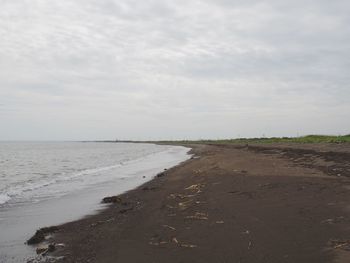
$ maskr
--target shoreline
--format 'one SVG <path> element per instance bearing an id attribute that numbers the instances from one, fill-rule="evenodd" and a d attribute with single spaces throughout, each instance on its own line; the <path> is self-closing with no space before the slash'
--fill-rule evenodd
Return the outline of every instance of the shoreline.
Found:
<path id="1" fill-rule="evenodd" d="M 95 215 L 61 225 L 49 243 L 65 244 L 48 255 L 58 257 L 56 261 L 73 262 L 243 262 L 341 262 L 348 262 L 350 258 L 348 247 L 350 219 L 347 204 L 350 197 L 349 165 L 350 145 L 337 146 L 324 144 L 315 146 L 301 145 L 290 148 L 285 145 L 254 146 L 220 145 L 183 145 L 193 147 L 191 151 L 196 157 L 166 171 L 164 175 L 156 178 L 135 189 L 120 195 L 122 202 L 113 204 Z"/>
<path id="2" fill-rule="evenodd" d="M 1 231 L 0 242 L 0 262 L 19 263 L 35 256 L 35 248 L 24 244 L 33 234 L 39 228 L 49 225 L 58 225 L 73 221 L 78 220 L 88 215 L 93 215 L 97 213 L 107 205 L 100 204 L 100 200 L 107 195 L 112 195 L 123 193 L 140 185 L 152 179 L 154 175 L 191 157 L 186 153 L 191 149 L 184 147 L 176 147 L 152 146 L 134 147 L 134 145 L 125 149 L 151 149 L 138 155 L 143 158 L 134 158 L 129 161 L 119 165 L 118 158 L 116 162 L 118 165 L 108 166 L 114 169 L 100 169 L 104 172 L 91 173 L 88 177 L 84 176 L 84 181 L 80 180 L 80 185 L 66 184 L 66 192 L 63 196 L 51 194 L 45 199 L 35 202 L 29 202 L 23 203 L 5 206 L 0 209 L 0 227 Z M 108 153 L 108 146 L 104 148 Z"/>

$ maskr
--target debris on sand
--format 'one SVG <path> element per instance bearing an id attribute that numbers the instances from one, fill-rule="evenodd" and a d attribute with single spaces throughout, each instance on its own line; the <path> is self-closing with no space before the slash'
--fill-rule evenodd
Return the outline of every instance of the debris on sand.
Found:
<path id="1" fill-rule="evenodd" d="M 169 195 L 168 198 L 171 199 L 175 199 L 177 196 L 177 194 L 173 194 L 173 193 Z"/>
<path id="2" fill-rule="evenodd" d="M 36 232 L 26 243 L 29 245 L 39 244 L 40 243 L 45 240 L 46 236 L 49 234 L 57 232 L 60 229 L 56 226 L 53 226 L 49 227 L 45 227 L 38 230 Z"/>
<path id="3" fill-rule="evenodd" d="M 217 224 L 224 224 L 224 221 L 221 220 L 219 221 L 214 222 Z"/>
<path id="4" fill-rule="evenodd" d="M 175 236 L 174 238 L 173 236 L 172 241 L 172 242 L 176 244 L 180 247 L 189 248 L 195 248 L 198 246 L 196 245 L 190 244 L 180 243 Z"/>
<path id="5" fill-rule="evenodd" d="M 200 220 L 208 220 L 208 215 L 205 213 L 196 212 L 195 215 L 191 216 L 186 216 L 185 219 L 189 219 Z"/>
<path id="6" fill-rule="evenodd" d="M 48 251 L 48 247 L 44 246 L 45 247 L 38 247 L 36 248 L 36 252 L 39 256 L 41 254 L 42 255 L 46 254 Z"/>
<path id="7" fill-rule="evenodd" d="M 173 227 L 168 225 L 163 225 L 164 228 L 166 228 L 170 229 L 174 231 L 177 229 Z"/>
<path id="8" fill-rule="evenodd" d="M 177 199 L 175 198 L 183 199 L 195 197 L 197 195 L 192 195 L 176 194 L 171 194 L 167 197 L 170 199 Z"/>
<path id="9" fill-rule="evenodd" d="M 249 241 L 247 249 L 250 250 L 252 246 L 252 242 L 250 241 Z"/>
<path id="10" fill-rule="evenodd" d="M 165 241 L 157 242 L 151 242 L 153 241 L 149 242 L 149 245 L 158 246 L 163 245 L 169 243 Z"/>
<path id="11" fill-rule="evenodd" d="M 149 245 L 155 246 L 159 246 L 169 243 L 168 241 L 164 241 L 162 238 L 157 235 L 155 236 L 150 239 Z"/>
<path id="12" fill-rule="evenodd" d="M 178 206 L 180 210 L 184 210 L 188 208 L 193 202 L 193 200 L 191 200 L 187 201 L 178 203 Z"/>
<path id="13" fill-rule="evenodd" d="M 251 233 L 249 232 L 251 231 L 247 230 L 243 232 L 242 233 L 242 234 L 249 235 Z"/>
<path id="14" fill-rule="evenodd" d="M 185 189 L 185 190 L 189 190 L 196 191 L 196 194 L 203 192 L 200 190 L 206 185 L 202 184 L 194 184 L 186 188 Z"/>
<path id="15" fill-rule="evenodd" d="M 104 204 L 111 203 L 122 203 L 122 199 L 120 197 L 116 196 L 109 196 L 111 197 L 107 197 L 103 198 L 102 203 L 106 203 Z"/>
<path id="16" fill-rule="evenodd" d="M 150 239 L 153 240 L 149 242 L 149 245 L 155 246 L 159 246 L 162 247 L 162 245 L 174 243 L 176 246 L 186 248 L 195 248 L 199 246 L 192 244 L 188 244 L 180 242 L 176 237 L 172 237 L 169 241 L 164 241 L 159 238 L 157 241 L 154 241 L 154 238 Z"/>
<path id="17" fill-rule="evenodd" d="M 184 189 L 186 190 L 201 190 L 199 189 L 205 185 L 202 184 L 194 184 L 186 188 Z"/>
<path id="18" fill-rule="evenodd" d="M 36 248 L 36 253 L 39 255 L 43 255 L 44 257 L 47 253 L 51 252 L 54 252 L 56 249 L 56 245 L 57 244 L 53 243 L 46 246 L 40 246 Z"/>
<path id="19" fill-rule="evenodd" d="M 165 172 L 160 172 L 162 173 L 158 173 L 157 176 L 159 178 L 165 176 Z"/>
<path id="20" fill-rule="evenodd" d="M 340 223 L 346 221 L 346 218 L 343 216 L 341 216 L 339 217 L 326 219 L 326 220 L 321 221 L 321 224 L 333 224 Z"/>
<path id="21" fill-rule="evenodd" d="M 346 240 L 332 239 L 331 241 L 330 239 L 330 244 L 333 249 L 337 249 L 350 250 L 350 240 Z"/>
<path id="22" fill-rule="evenodd" d="M 181 247 L 188 248 L 194 248 L 199 247 L 197 245 L 189 244 L 180 244 Z"/>

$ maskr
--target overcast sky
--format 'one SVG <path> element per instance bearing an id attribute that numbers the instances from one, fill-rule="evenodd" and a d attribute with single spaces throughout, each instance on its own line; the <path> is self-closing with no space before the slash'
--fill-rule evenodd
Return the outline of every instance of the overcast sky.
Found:
<path id="1" fill-rule="evenodd" d="M 0 140 L 77 140 L 100 139 L 168 139 L 227 138 L 261 136 L 292 136 L 308 134 L 345 134 L 350 132 L 350 0 L 205 0 L 199 1 L 173 0 L 0 0 Z"/>

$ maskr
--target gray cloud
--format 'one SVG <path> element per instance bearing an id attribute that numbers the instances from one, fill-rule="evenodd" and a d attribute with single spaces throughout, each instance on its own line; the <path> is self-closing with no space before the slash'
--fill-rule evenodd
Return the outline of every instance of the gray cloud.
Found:
<path id="1" fill-rule="evenodd" d="M 0 114 L 1 121 L 0 139 L 102 139 L 118 137 L 136 139 L 181 138 L 213 138 L 224 137 L 274 135 L 280 136 L 313 133 L 348 133 L 350 128 L 347 121 L 350 108 L 349 68 L 350 64 L 350 2 L 343 0 L 265 1 L 249 0 L 242 1 L 214 0 L 190 1 L 151 0 L 145 1 L 104 0 L 44 1 L 3 0 L 0 15 Z"/>

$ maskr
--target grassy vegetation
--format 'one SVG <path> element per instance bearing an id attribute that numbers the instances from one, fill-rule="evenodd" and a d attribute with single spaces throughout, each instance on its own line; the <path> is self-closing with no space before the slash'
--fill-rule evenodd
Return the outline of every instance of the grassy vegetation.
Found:
<path id="1" fill-rule="evenodd" d="M 193 141 L 189 140 L 177 141 L 175 142 L 185 144 L 201 143 L 208 144 L 212 143 L 219 144 L 228 144 L 226 143 L 239 144 L 262 143 L 262 144 L 275 143 L 346 143 L 350 143 L 350 133 L 349 135 L 339 136 L 315 135 L 310 135 L 299 137 L 281 137 L 259 138 L 242 138 L 236 139 L 214 140 L 199 140 Z M 175 141 L 163 141 L 165 143 L 171 143 Z"/>

